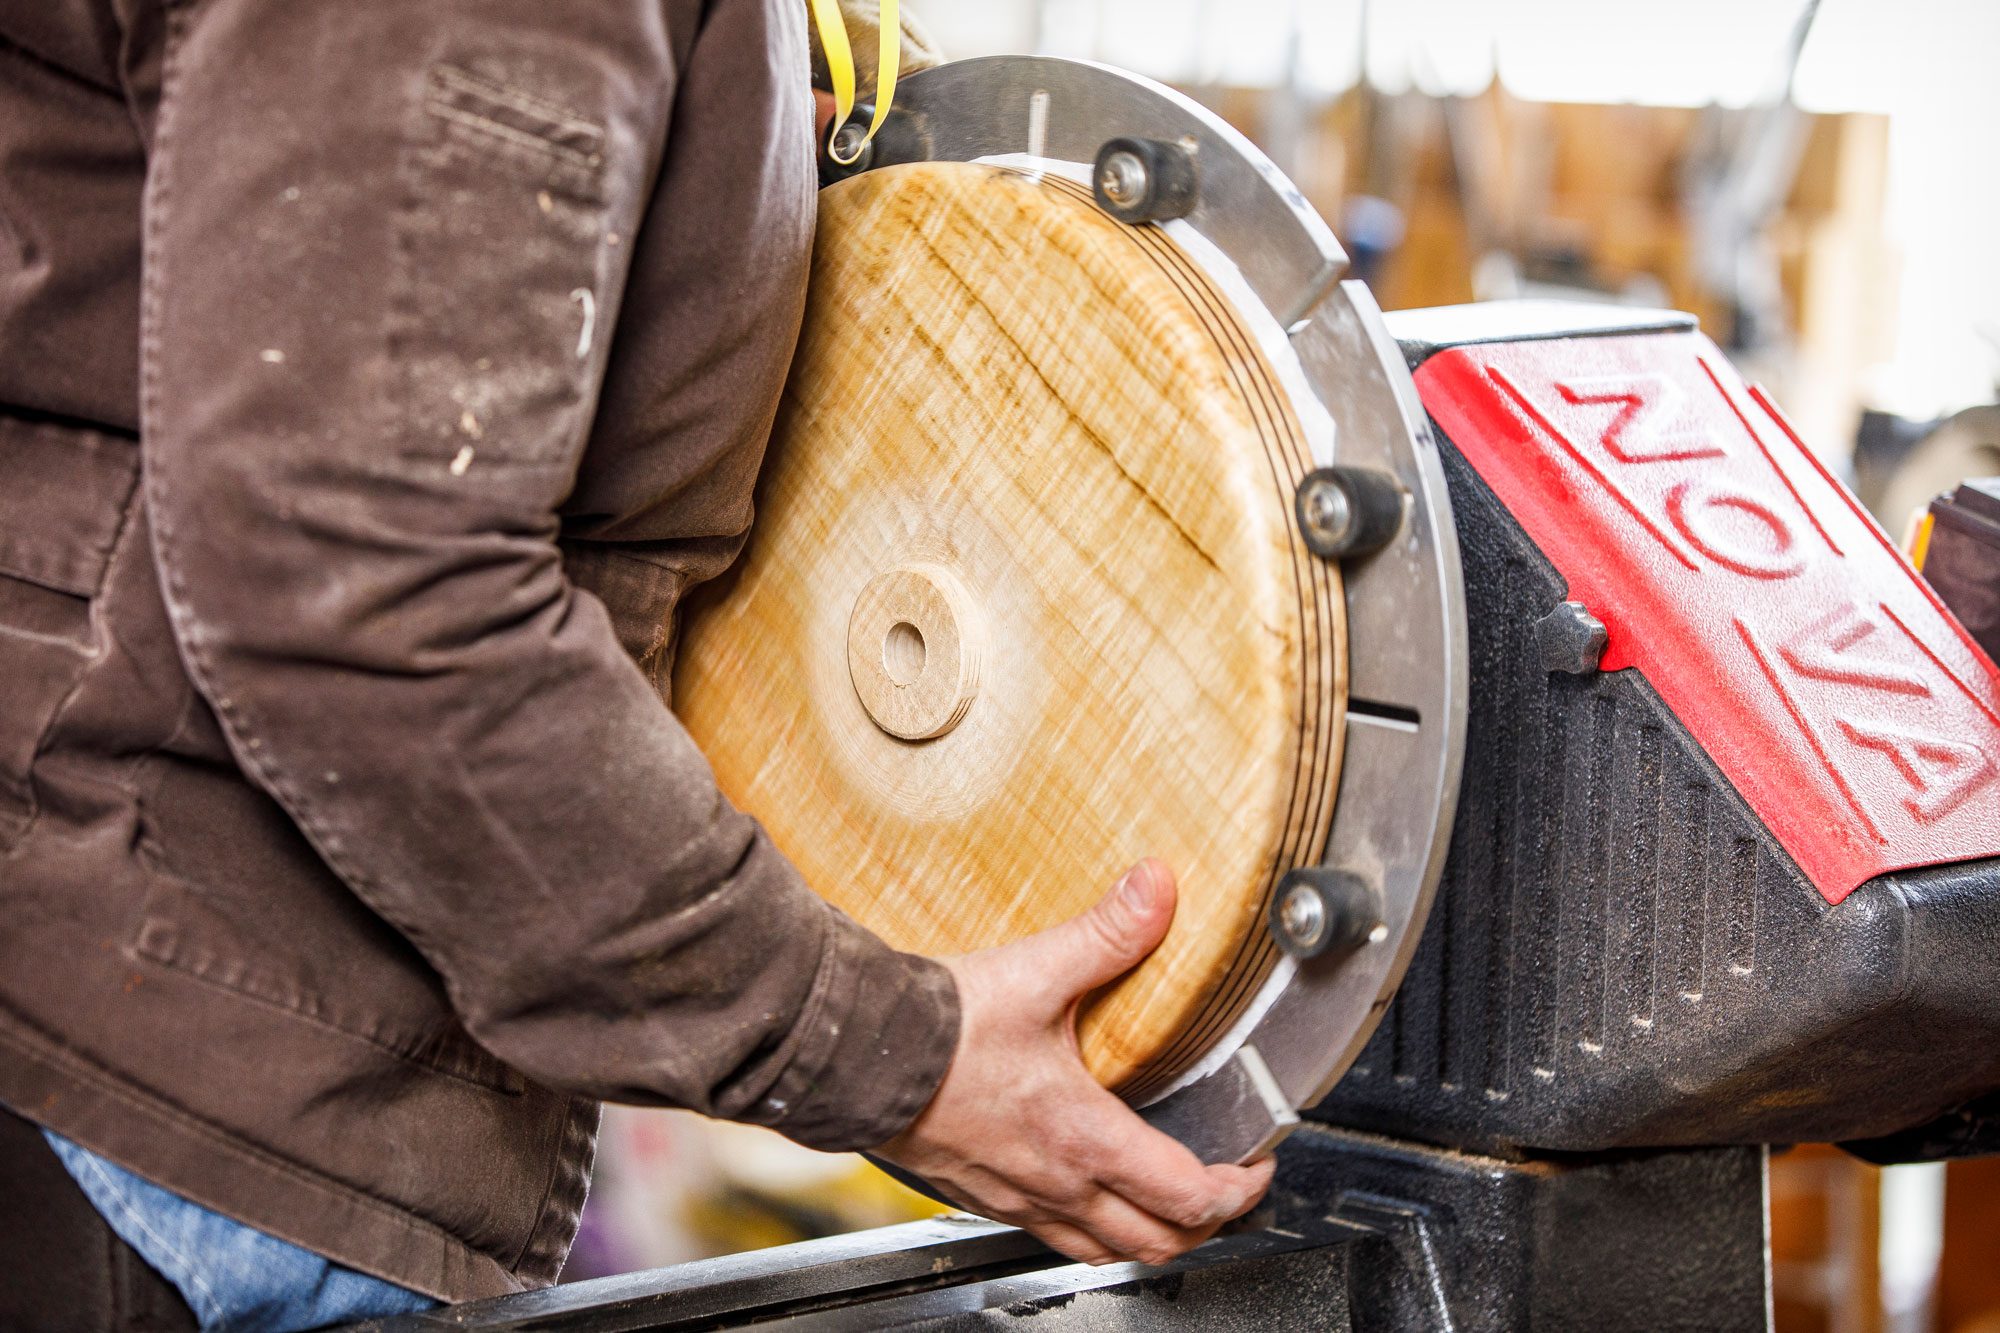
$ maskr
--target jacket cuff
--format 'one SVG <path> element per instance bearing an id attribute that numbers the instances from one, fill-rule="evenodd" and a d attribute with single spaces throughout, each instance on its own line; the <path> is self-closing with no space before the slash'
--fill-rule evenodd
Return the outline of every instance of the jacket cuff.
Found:
<path id="1" fill-rule="evenodd" d="M 935 960 L 892 950 L 845 915 L 829 907 L 829 929 L 819 972 L 797 1033 L 798 1051 L 771 1089 L 743 1118 L 775 1129 L 802 1145 L 825 1151 L 853 1151 L 874 1148 L 901 1133 L 929 1103 L 949 1067 L 958 1041 L 960 1010 L 953 974 Z"/>

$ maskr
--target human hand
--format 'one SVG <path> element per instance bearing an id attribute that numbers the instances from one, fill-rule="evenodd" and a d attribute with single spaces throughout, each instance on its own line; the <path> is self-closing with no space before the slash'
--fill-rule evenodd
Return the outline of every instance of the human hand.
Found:
<path id="1" fill-rule="evenodd" d="M 830 93 L 815 87 L 812 91 L 814 107 L 815 144 L 822 144 L 826 141 L 831 123 L 836 110 L 836 102 L 834 96 Z"/>
<path id="2" fill-rule="evenodd" d="M 1082 998 L 1137 965 L 1163 940 L 1175 910 L 1175 885 L 1167 867 L 1148 859 L 1127 872 L 1114 890 L 1086 913 L 1024 940 L 943 961 L 957 979 L 962 1026 L 954 1060 L 928 1107 L 906 1131 L 876 1151 L 878 1156 L 915 1173 L 972 1212 L 1021 1227 L 1063 1254 L 1094 1265 L 1132 1259 L 1159 1265 L 1190 1249 L 1257 1203 L 1271 1182 L 1273 1163 L 1204 1166 L 1180 1143 L 1151 1127 L 1088 1074 L 1077 1051 L 1074 1016 Z"/>

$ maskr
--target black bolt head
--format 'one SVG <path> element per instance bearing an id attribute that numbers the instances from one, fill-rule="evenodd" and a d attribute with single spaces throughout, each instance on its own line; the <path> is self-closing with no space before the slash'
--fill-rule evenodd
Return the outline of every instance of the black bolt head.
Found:
<path id="1" fill-rule="evenodd" d="M 1316 469 L 1303 476 L 1295 493 L 1295 516 L 1308 550 L 1325 559 L 1347 559 L 1368 555 L 1388 544 L 1403 527 L 1407 497 L 1399 482 L 1388 473 L 1369 468 L 1335 465 Z"/>
<path id="2" fill-rule="evenodd" d="M 1299 867 L 1285 874 L 1271 902 L 1268 926 L 1280 949 L 1296 958 L 1307 959 L 1326 954 L 1345 958 L 1363 945 L 1386 937 L 1378 894 L 1356 875 L 1326 867 Z"/>
<path id="3" fill-rule="evenodd" d="M 1166 221 L 1187 215 L 1197 203 L 1198 179 L 1194 156 L 1183 143 L 1120 136 L 1105 142 L 1098 151 L 1092 172 L 1093 192 L 1099 206 L 1116 219 L 1129 224 Z"/>

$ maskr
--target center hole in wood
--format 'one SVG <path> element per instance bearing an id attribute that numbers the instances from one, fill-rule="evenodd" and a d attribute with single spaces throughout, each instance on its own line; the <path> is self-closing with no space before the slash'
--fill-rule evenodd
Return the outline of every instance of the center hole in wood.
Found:
<path id="1" fill-rule="evenodd" d="M 893 683 L 898 686 L 906 686 L 912 683 L 923 673 L 927 652 L 924 637 L 916 626 L 906 621 L 899 621 L 890 627 L 884 639 L 882 657 L 884 669 Z"/>

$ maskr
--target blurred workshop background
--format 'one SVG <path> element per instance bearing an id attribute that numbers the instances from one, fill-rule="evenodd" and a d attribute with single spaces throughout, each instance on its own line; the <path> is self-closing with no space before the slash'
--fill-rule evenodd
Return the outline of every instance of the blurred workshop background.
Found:
<path id="1" fill-rule="evenodd" d="M 1033 51 L 1118 64 L 1174 85 L 1225 115 L 1287 171 L 1335 229 L 1386 309 L 1538 294 L 1689 309 L 1749 376 L 1768 385 L 1827 464 L 1849 479 L 1893 535 L 1914 510 L 1964 476 L 2000 474 L 2000 0 L 1472 0 L 915 0 L 918 15 L 950 57 Z M 1876 1170 L 1827 1147 L 1802 1146 L 1773 1158 L 1774 1306 L 1780 1331 L 2000 1330 L 2000 1161 Z M 922 1216 L 931 1207 L 855 1158 L 813 1154 L 763 1132 L 670 1113 L 608 1108 L 595 1190 L 568 1278 L 612 1273 Z"/>

